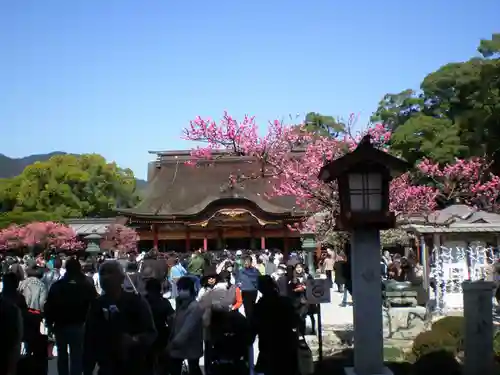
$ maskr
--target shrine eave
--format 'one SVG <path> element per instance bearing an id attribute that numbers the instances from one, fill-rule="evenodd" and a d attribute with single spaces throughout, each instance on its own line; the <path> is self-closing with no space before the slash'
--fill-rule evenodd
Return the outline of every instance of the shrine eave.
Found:
<path id="1" fill-rule="evenodd" d="M 215 211 L 213 212 L 200 213 L 195 215 L 159 215 L 152 213 L 137 212 L 133 209 L 121 209 L 116 210 L 117 214 L 122 215 L 128 218 L 129 222 L 151 224 L 149 223 L 181 224 L 190 225 L 191 223 L 195 223 L 203 221 L 203 219 L 209 219 Z M 305 213 L 292 212 L 284 213 L 270 213 L 260 212 L 254 215 L 266 221 L 280 221 L 286 223 L 301 221 L 306 217 Z"/>

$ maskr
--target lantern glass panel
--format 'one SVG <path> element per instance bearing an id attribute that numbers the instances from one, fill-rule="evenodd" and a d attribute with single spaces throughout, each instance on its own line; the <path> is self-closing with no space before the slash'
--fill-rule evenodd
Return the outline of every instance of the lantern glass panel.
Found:
<path id="1" fill-rule="evenodd" d="M 380 173 L 369 172 L 365 173 L 355 173 L 349 174 L 349 180 L 350 208 L 352 212 L 377 212 L 382 210 L 382 176 Z"/>

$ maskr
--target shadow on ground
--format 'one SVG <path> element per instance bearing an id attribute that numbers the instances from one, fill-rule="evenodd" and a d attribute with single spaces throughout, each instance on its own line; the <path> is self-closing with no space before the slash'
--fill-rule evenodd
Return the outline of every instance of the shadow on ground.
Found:
<path id="1" fill-rule="evenodd" d="M 385 362 L 386 366 L 392 371 L 394 375 L 428 375 L 432 374 L 447 375 L 458 375 L 462 374 L 462 368 L 452 353 L 443 350 L 426 354 L 413 364 L 406 362 Z M 353 349 L 346 349 L 334 355 L 324 359 L 322 363 L 317 363 L 316 368 L 315 375 L 345 375 L 344 368 L 353 366 Z"/>
<path id="2" fill-rule="evenodd" d="M 353 349 L 345 349 L 330 357 L 325 358 L 321 363 L 317 363 L 316 368 L 315 375 L 345 375 L 344 368 L 353 366 Z M 386 365 L 388 368 L 392 370 L 394 375 L 409 375 L 411 370 L 412 365 L 407 362 L 396 363 L 392 362 L 387 362 Z"/>

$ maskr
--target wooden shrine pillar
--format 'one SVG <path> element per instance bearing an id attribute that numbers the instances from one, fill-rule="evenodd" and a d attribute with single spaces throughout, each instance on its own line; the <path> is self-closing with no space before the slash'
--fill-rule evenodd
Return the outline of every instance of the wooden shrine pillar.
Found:
<path id="1" fill-rule="evenodd" d="M 261 236 L 261 242 L 260 246 L 261 250 L 264 250 L 266 247 L 266 240 L 265 236 Z"/>
<path id="2" fill-rule="evenodd" d="M 159 244 L 158 227 L 158 225 L 156 224 L 152 224 L 153 238 L 153 248 L 156 250 L 158 250 Z"/>
<path id="3" fill-rule="evenodd" d="M 290 243 L 289 242 L 289 235 L 287 227 L 285 223 L 283 230 L 284 247 L 283 251 L 285 260 L 286 259 L 288 259 Z"/>
<path id="4" fill-rule="evenodd" d="M 191 251 L 190 231 L 190 228 L 188 227 L 186 227 L 186 231 L 185 246 L 185 251 L 187 252 Z"/>
<path id="5" fill-rule="evenodd" d="M 208 250 L 208 237 L 207 239 L 206 234 L 203 240 L 203 250 L 206 250 L 204 251 Z"/>
<path id="6" fill-rule="evenodd" d="M 250 248 L 251 250 L 255 250 L 256 248 L 256 241 L 254 228 L 250 226 L 249 230 L 250 240 Z"/>
<path id="7" fill-rule="evenodd" d="M 224 235 L 222 227 L 217 230 L 217 246 L 218 250 L 222 250 L 224 247 Z"/>

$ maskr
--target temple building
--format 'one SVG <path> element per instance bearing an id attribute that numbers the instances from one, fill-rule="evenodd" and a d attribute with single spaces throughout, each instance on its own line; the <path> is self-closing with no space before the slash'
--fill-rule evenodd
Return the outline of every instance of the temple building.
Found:
<path id="1" fill-rule="evenodd" d="M 288 227 L 303 219 L 304 215 L 296 205 L 294 197 L 281 197 L 267 198 L 271 188 L 270 179 L 260 177 L 260 169 L 254 158 L 239 156 L 233 156 L 223 152 L 215 152 L 213 159 L 194 166 L 188 163 L 191 159 L 190 150 L 181 151 L 149 152 L 156 155 L 156 160 L 148 164 L 148 185 L 144 193 L 144 198 L 137 207 L 130 209 L 117 209 L 117 213 L 127 219 L 127 225 L 135 228 L 140 236 L 139 250 L 156 248 L 162 251 L 188 251 L 199 248 L 211 250 L 228 249 L 279 249 L 286 252 L 301 248 L 300 233 Z M 238 175 L 243 182 L 235 183 L 229 176 Z"/>

